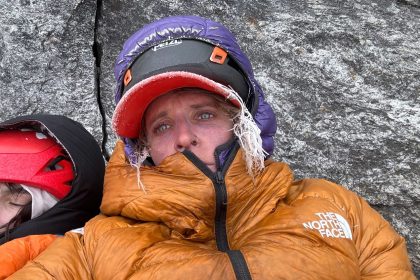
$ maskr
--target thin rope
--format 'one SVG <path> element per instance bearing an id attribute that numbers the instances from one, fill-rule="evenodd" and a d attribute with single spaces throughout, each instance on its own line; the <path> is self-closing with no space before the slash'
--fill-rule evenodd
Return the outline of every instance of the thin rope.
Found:
<path id="1" fill-rule="evenodd" d="M 136 170 L 137 182 L 137 186 L 140 188 L 138 189 L 142 189 L 144 193 L 147 193 L 145 187 L 141 181 L 141 174 L 140 169 L 144 161 L 150 156 L 148 151 L 147 147 L 141 147 L 140 145 L 136 145 L 138 146 L 134 149 L 135 156 L 137 159 L 136 163 L 131 163 L 131 166 L 135 168 Z"/>

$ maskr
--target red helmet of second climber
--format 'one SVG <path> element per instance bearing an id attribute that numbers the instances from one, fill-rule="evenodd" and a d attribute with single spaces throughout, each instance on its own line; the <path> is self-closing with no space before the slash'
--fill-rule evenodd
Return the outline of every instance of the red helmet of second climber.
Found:
<path id="1" fill-rule="evenodd" d="M 50 193 L 58 199 L 64 198 L 71 191 L 71 182 L 74 178 L 74 172 L 71 160 L 63 148 L 55 139 L 40 132 L 32 130 L 5 130 L 0 132 L 0 181 L 22 184 L 42 189 Z"/>

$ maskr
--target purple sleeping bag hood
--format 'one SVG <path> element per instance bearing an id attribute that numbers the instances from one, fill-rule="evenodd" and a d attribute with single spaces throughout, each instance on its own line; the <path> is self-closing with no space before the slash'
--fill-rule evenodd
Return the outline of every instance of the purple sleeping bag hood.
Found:
<path id="1" fill-rule="evenodd" d="M 161 19 L 144 26 L 130 37 L 124 44 L 123 48 L 116 61 L 114 69 L 114 73 L 117 83 L 115 95 L 115 100 L 118 105 L 123 95 L 124 89 L 124 79 L 126 79 L 126 73 L 139 56 L 143 54 L 148 50 L 169 41 L 191 39 L 209 43 L 224 50 L 235 63 L 241 71 L 248 86 L 252 102 L 248 102 L 247 106 L 251 113 L 257 125 L 261 131 L 261 135 L 263 148 L 270 157 L 274 148 L 274 137 L 276 130 L 276 121 L 274 113 L 269 104 L 265 101 L 263 92 L 259 84 L 255 79 L 250 61 L 247 57 L 241 50 L 233 34 L 225 27 L 221 24 L 208 19 L 196 16 L 174 16 Z M 135 163 L 134 149 L 137 144 L 137 138 L 127 137 L 118 133 L 116 134 L 124 140 L 126 153 L 131 162 Z"/>

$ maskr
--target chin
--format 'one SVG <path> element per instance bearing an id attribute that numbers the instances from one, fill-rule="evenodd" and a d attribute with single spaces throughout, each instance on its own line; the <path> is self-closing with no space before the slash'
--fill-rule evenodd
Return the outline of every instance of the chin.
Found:
<path id="1" fill-rule="evenodd" d="M 213 172 L 217 171 L 216 170 L 216 166 L 217 165 L 213 164 L 212 165 L 206 164 L 209 169 Z"/>

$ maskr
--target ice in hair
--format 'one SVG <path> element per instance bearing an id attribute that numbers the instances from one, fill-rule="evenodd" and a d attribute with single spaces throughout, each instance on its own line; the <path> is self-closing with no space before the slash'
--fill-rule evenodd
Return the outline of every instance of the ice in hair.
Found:
<path id="1" fill-rule="evenodd" d="M 135 155 L 133 156 L 136 158 L 136 162 L 134 162 L 130 161 L 131 166 L 133 166 L 136 170 L 137 179 L 137 183 L 138 187 L 142 189 L 145 194 L 147 192 L 146 191 L 145 187 L 141 181 L 140 168 L 143 163 L 150 155 L 148 151 L 148 149 L 146 145 L 141 145 L 142 140 L 140 139 L 138 140 L 139 144 L 137 144 L 135 149 L 134 150 Z"/>
<path id="2" fill-rule="evenodd" d="M 231 100 L 235 100 L 240 103 L 240 107 L 238 113 L 233 119 L 233 127 L 232 129 L 234 134 L 237 138 L 241 147 L 244 151 L 244 159 L 246 163 L 248 174 L 254 177 L 258 173 L 264 169 L 264 161 L 265 157 L 268 153 L 263 149 L 262 140 L 260 133 L 261 132 L 248 109 L 237 92 L 230 88 L 222 85 L 229 94 L 225 99 Z"/>

